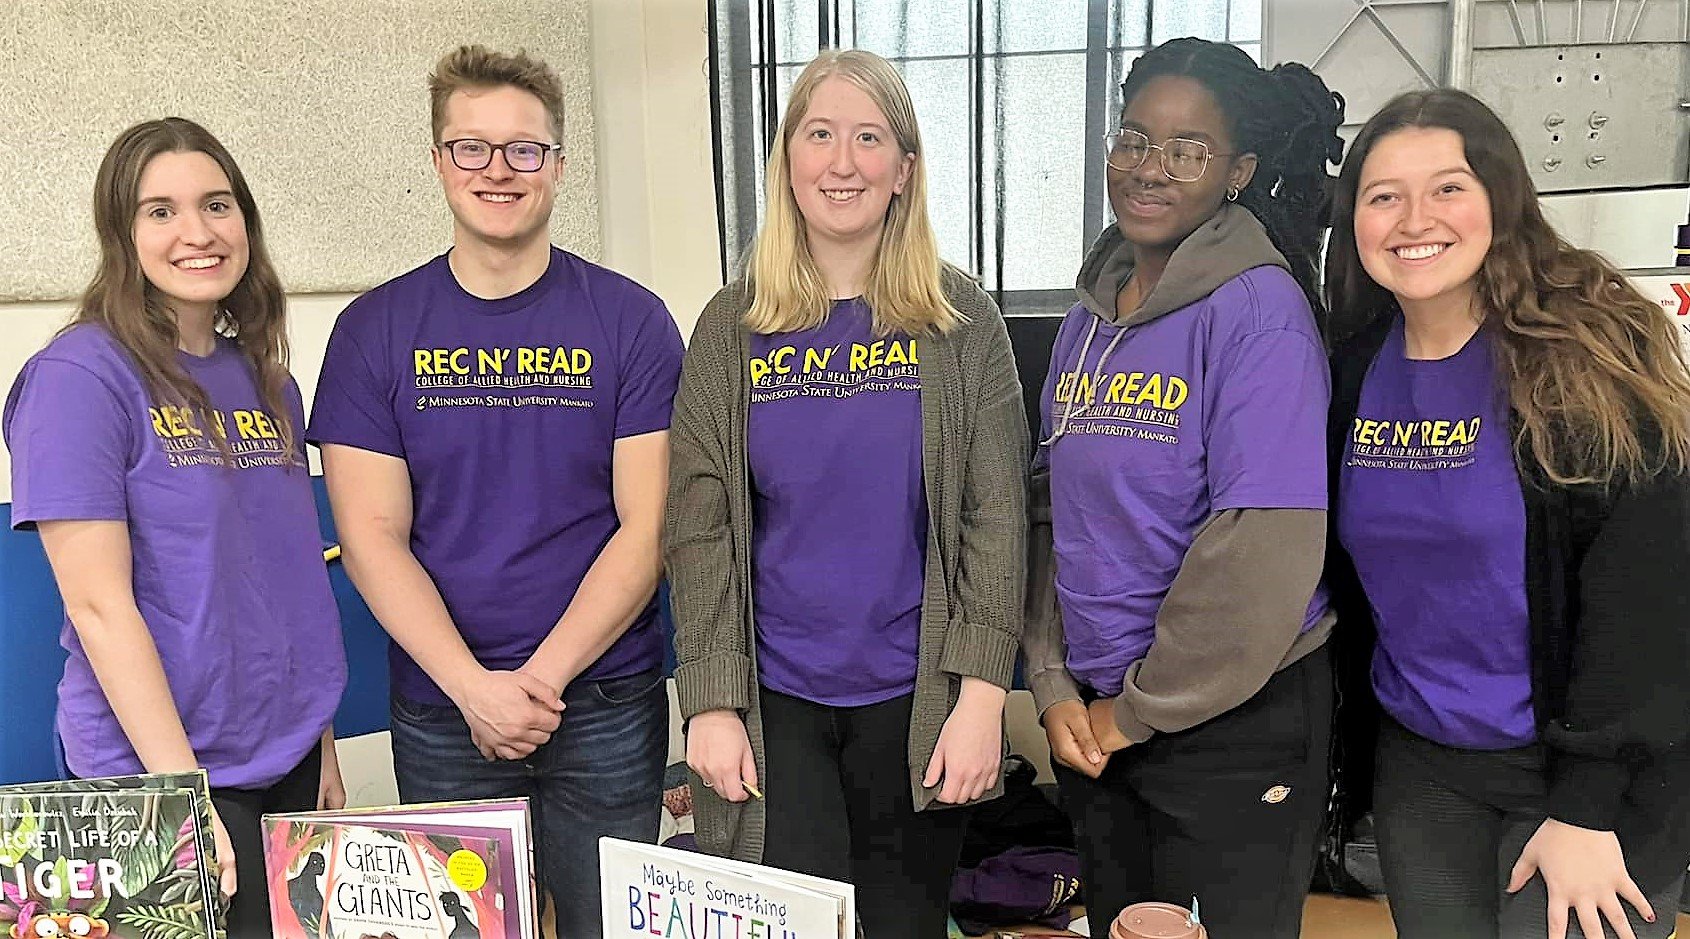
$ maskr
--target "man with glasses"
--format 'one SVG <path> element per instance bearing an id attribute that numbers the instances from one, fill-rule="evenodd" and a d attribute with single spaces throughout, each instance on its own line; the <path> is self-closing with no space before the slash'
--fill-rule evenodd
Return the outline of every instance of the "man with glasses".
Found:
<path id="1" fill-rule="evenodd" d="M 320 449 L 348 572 L 390 637 L 392 744 L 400 794 L 407 802 L 528 796 L 532 802 L 540 875 L 554 902 L 559 936 L 600 936 L 596 841 L 602 835 L 652 841 L 657 833 L 668 714 L 653 596 L 660 573 L 660 532 L 667 478 L 669 418 L 683 350 L 678 331 L 660 300 L 630 281 L 549 244 L 548 227 L 563 166 L 563 93 L 556 74 L 541 61 L 470 45 L 445 55 L 431 76 L 433 163 L 455 222 L 451 251 L 357 299 L 339 318 L 327 349 L 307 437 Z"/>

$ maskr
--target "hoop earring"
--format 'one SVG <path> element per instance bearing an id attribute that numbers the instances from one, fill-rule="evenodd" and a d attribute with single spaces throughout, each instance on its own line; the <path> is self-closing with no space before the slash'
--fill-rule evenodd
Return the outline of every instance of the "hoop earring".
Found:
<path id="1" fill-rule="evenodd" d="M 1229 186 L 1226 191 L 1225 197 L 1228 202 L 1236 202 L 1240 194 L 1239 188 L 1235 186 Z"/>

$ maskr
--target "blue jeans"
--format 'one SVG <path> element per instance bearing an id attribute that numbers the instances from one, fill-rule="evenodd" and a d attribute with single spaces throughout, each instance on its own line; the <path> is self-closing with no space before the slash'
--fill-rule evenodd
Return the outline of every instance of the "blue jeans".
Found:
<path id="1" fill-rule="evenodd" d="M 548 742 L 521 761 L 486 761 L 475 747 L 463 716 L 456 707 L 416 704 L 396 695 L 391 700 L 392 751 L 400 796 L 406 803 L 522 797 L 530 798 L 537 865 L 543 888 L 553 896 L 559 939 L 594 939 L 601 936 L 598 839 L 603 836 L 653 843 L 659 831 L 662 780 L 668 740 L 668 703 L 661 669 L 652 669 L 635 675 L 599 681 L 577 680 L 565 690 L 561 725 Z"/>

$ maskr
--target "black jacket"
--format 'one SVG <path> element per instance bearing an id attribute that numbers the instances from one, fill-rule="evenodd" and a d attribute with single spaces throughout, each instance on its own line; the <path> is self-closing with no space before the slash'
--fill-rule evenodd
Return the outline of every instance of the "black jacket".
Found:
<path id="1" fill-rule="evenodd" d="M 1690 739 L 1690 474 L 1663 474 L 1635 487 L 1564 486 L 1548 482 L 1529 455 L 1516 454 L 1526 513 L 1526 585 L 1531 636 L 1533 705 L 1541 739 L 1549 751 L 1548 815 L 1567 823 L 1598 830 L 1612 830 L 1637 772 L 1654 759 L 1684 752 Z M 1375 633 L 1370 608 L 1350 560 L 1333 533 L 1329 540 L 1327 579 L 1338 621 L 1333 642 L 1339 694 L 1337 749 L 1338 817 L 1344 831 L 1367 810 L 1371 795 L 1373 742 L 1379 710 L 1368 677 Z M 1333 396 L 1328 435 L 1332 532 L 1341 511 L 1339 473 L 1364 380 L 1390 329 L 1388 315 L 1333 351 Z"/>

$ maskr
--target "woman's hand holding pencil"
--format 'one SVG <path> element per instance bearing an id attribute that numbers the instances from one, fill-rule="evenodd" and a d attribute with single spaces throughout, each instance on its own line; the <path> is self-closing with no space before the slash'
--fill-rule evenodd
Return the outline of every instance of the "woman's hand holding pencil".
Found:
<path id="1" fill-rule="evenodd" d="M 720 709 L 696 714 L 687 725 L 687 761 L 690 768 L 699 776 L 704 787 L 712 790 L 729 802 L 742 802 L 753 797 L 761 799 L 755 761 L 743 720 L 736 710 Z"/>

